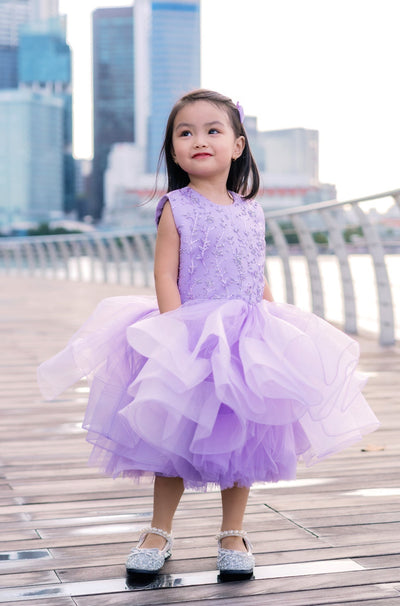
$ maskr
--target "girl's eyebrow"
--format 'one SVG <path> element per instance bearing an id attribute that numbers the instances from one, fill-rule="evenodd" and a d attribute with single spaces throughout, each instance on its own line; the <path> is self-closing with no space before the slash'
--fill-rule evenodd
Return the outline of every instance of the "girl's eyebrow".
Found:
<path id="1" fill-rule="evenodd" d="M 192 128 L 196 125 L 193 124 L 182 122 L 178 124 L 177 124 L 175 128 L 175 130 L 179 130 L 178 129 L 183 127 L 188 128 Z M 203 125 L 207 127 L 218 124 L 218 125 L 223 126 L 225 125 L 220 121 L 216 120 L 214 121 L 208 122 Z"/>

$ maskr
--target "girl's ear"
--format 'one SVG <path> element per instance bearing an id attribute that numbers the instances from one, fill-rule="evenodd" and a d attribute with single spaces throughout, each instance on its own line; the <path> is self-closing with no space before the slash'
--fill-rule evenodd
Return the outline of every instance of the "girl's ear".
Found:
<path id="1" fill-rule="evenodd" d="M 245 145 L 245 140 L 244 136 L 240 136 L 235 140 L 232 158 L 234 161 L 238 159 L 241 155 L 243 152 Z"/>

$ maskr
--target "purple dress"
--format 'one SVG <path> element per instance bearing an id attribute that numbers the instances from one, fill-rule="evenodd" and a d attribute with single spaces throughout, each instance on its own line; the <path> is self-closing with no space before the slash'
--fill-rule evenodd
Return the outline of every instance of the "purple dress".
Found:
<path id="1" fill-rule="evenodd" d="M 104 299 L 83 326 L 72 338 L 64 350 L 40 366 L 38 373 L 40 386 L 45 397 L 52 398 L 81 377 L 88 376 L 91 386 L 84 425 L 93 448 L 91 460 L 109 474 L 137 477 L 145 475 L 180 476 L 188 487 L 205 489 L 208 483 L 218 484 L 223 489 L 236 484 L 248 486 L 257 481 L 275 481 L 295 478 L 297 461 L 301 459 L 311 464 L 359 440 L 363 435 L 376 429 L 379 423 L 361 393 L 366 378 L 356 371 L 359 353 L 358 343 L 319 317 L 287 304 L 271 303 L 263 300 L 265 248 L 263 211 L 258 204 L 233 194 L 233 205 L 216 205 L 187 186 L 160 199 L 156 214 L 157 222 L 168 198 L 180 239 L 179 289 L 183 305 L 173 311 L 160 315 L 155 297 L 126 296 Z"/>

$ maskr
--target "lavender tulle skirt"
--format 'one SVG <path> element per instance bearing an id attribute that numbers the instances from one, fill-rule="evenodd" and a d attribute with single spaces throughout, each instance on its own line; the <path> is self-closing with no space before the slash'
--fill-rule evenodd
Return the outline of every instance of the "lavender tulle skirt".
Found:
<path id="1" fill-rule="evenodd" d="M 257 481 L 275 481 L 295 478 L 297 461 L 301 459 L 309 465 L 348 446 L 378 427 L 379 422 L 361 394 L 366 378 L 356 371 L 359 353 L 357 342 L 318 317 L 290 305 L 265 302 L 251 305 L 241 300 L 207 300 L 187 302 L 177 310 L 160 315 L 155 297 L 124 296 L 104 299 L 62 352 L 39 366 L 38 381 L 45 399 L 51 399 L 85 375 L 90 383 L 90 394 L 83 425 L 93 449 L 90 461 L 112 476 L 125 475 L 138 478 L 146 475 L 181 476 L 187 487 L 203 489 L 210 483 L 226 488 L 235 484 L 248 486 Z"/>

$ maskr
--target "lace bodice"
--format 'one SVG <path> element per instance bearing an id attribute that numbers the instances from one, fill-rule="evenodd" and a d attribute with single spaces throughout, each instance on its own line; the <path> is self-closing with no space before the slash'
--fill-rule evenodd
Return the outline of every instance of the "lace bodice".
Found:
<path id="1" fill-rule="evenodd" d="M 182 302 L 195 299 L 242 299 L 250 303 L 256 303 L 262 299 L 264 283 L 265 243 L 265 224 L 262 208 L 256 202 L 244 200 L 240 195 L 232 193 L 233 201 L 232 205 L 217 205 L 189 187 L 181 189 L 170 192 L 159 201 L 156 212 L 156 222 L 158 223 L 165 202 L 169 200 L 177 229 L 180 236 L 180 254 L 178 284 Z"/>

